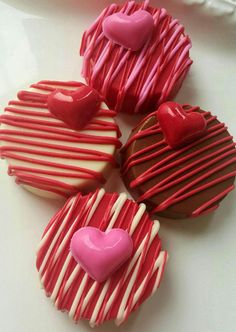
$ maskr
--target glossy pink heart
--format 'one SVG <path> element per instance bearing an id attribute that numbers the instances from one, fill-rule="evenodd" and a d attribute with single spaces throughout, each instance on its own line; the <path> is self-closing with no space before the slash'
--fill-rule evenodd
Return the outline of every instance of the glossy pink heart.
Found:
<path id="1" fill-rule="evenodd" d="M 50 112 L 64 122 L 73 129 L 78 130 L 83 129 L 95 115 L 99 109 L 100 101 L 98 93 L 93 89 L 81 83 L 81 87 L 73 91 L 61 89 L 57 89 L 51 93 L 48 97 L 47 102 L 48 108 Z"/>
<path id="2" fill-rule="evenodd" d="M 124 229 L 113 229 L 103 232 L 96 228 L 92 227 L 85 227 L 78 230 L 73 236 L 71 240 L 70 249 L 73 257 L 90 276 L 90 277 L 99 282 L 105 281 L 111 275 L 131 256 L 133 248 L 133 243 L 129 234 Z"/>
<path id="3" fill-rule="evenodd" d="M 127 15 L 122 13 L 116 13 L 106 18 L 103 23 L 103 31 L 105 36 L 113 42 L 133 51 L 139 50 L 151 36 L 153 29 L 154 25 L 154 21 L 152 15 L 148 12 L 144 10 L 139 10 L 131 15 Z"/>
<path id="4" fill-rule="evenodd" d="M 186 112 L 181 105 L 174 102 L 167 102 L 162 104 L 159 108 L 157 112 L 157 117 L 161 128 L 164 134 L 166 142 L 173 148 L 178 148 L 190 143 L 198 139 L 203 136 L 206 132 L 207 123 L 204 117 L 201 113 L 195 112 Z"/>

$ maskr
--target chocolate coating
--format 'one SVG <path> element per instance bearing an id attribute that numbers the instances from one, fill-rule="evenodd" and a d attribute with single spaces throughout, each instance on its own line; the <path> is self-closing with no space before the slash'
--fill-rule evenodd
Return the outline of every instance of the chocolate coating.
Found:
<path id="1" fill-rule="evenodd" d="M 236 152 L 235 145 L 226 127 L 208 112 L 203 111 L 198 108 L 194 108 L 190 109 L 190 105 L 183 108 L 190 111 L 202 112 L 207 120 L 207 134 L 203 137 L 188 145 L 180 149 L 175 150 L 169 147 L 165 141 L 155 113 L 150 114 L 133 130 L 122 152 L 123 165 L 122 166 L 122 175 L 125 183 L 128 189 L 134 198 L 145 203 L 152 213 L 169 218 L 178 219 L 197 216 L 211 211 L 217 208 L 220 202 L 233 188 L 236 172 Z M 151 194 L 149 190 L 156 186 Z M 150 172 L 152 167 L 152 175 Z"/>

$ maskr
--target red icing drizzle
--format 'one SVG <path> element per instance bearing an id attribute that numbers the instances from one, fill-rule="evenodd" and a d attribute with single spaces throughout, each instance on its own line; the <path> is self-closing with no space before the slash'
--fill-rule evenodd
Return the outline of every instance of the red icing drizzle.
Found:
<path id="1" fill-rule="evenodd" d="M 116 163 L 113 156 L 104 152 L 82 148 L 78 148 L 63 144 L 63 142 L 72 143 L 86 143 L 102 145 L 113 145 L 120 148 L 120 143 L 118 139 L 106 136 L 101 137 L 94 134 L 87 134 L 82 131 L 76 131 L 72 130 L 64 123 L 60 121 L 49 112 L 47 108 L 47 94 L 57 89 L 52 86 L 61 86 L 73 89 L 78 88 L 82 84 L 75 82 L 43 81 L 31 86 L 32 87 L 48 93 L 44 93 L 28 91 L 20 91 L 18 94 L 19 101 L 10 101 L 9 106 L 4 109 L 7 114 L 0 115 L 0 123 L 11 127 L 0 129 L 0 139 L 3 143 L 0 149 L 0 157 L 10 159 L 32 163 L 34 167 L 27 165 L 23 166 L 9 165 L 9 175 L 15 176 L 17 183 L 27 185 L 61 195 L 66 197 L 78 191 L 77 187 L 60 180 L 49 178 L 49 176 L 94 180 L 103 183 L 105 180 L 102 173 L 85 168 L 79 167 L 79 161 L 104 161 L 110 163 L 114 166 Z M 120 135 L 118 127 L 116 124 L 100 119 L 102 117 L 114 117 L 116 112 L 100 109 L 96 115 L 84 129 L 92 131 L 116 131 L 118 137 Z M 69 165 L 61 162 L 53 162 L 53 157 L 66 158 L 73 159 L 78 161 L 78 166 Z M 48 156 L 51 160 L 44 160 L 39 157 Z M 46 169 L 41 169 L 40 165 L 46 166 Z M 17 144 L 10 146 L 6 142 Z M 44 138 L 50 142 L 43 142 Z M 35 108 L 31 111 L 29 107 Z M 45 149 L 52 149 L 46 152 Z M 30 131 L 24 131 L 25 128 Z M 54 123 L 52 119 L 56 120 Z"/>
<path id="2" fill-rule="evenodd" d="M 132 233 L 132 238 L 134 247 L 132 256 L 109 280 L 105 294 L 96 315 L 94 316 L 95 307 L 107 281 L 100 283 L 94 281 L 79 267 L 74 259 L 69 253 L 70 242 L 73 235 L 79 228 L 86 226 L 96 227 L 103 231 L 106 230 L 117 209 L 115 205 L 120 198 L 118 193 L 104 195 L 95 210 L 90 220 L 88 219 L 99 195 L 99 191 L 83 197 L 80 193 L 75 197 L 70 199 L 66 204 L 56 215 L 50 222 L 45 231 L 37 255 L 37 268 L 40 272 L 44 288 L 48 296 L 52 295 L 58 309 L 64 311 L 70 311 L 80 288 L 81 290 L 81 295 L 73 312 L 73 318 L 76 322 L 81 319 L 91 319 L 93 316 L 95 325 L 99 325 L 106 320 L 116 319 L 126 291 L 129 283 L 136 267 L 138 266 L 136 278 L 124 307 L 125 314 L 121 322 L 128 318 L 131 312 L 139 307 L 142 302 L 154 292 L 159 285 L 164 271 L 167 255 L 165 251 L 161 253 L 161 242 L 157 234 L 156 234 L 150 245 L 149 241 L 152 233 L 153 223 L 146 212 L 143 213 L 133 233 L 131 231 L 134 222 L 134 218 L 139 210 L 139 206 L 131 200 L 125 199 L 122 207 L 116 218 L 112 228 L 122 228 Z M 128 269 L 133 258 L 146 236 L 146 241 L 137 261 L 127 274 Z M 135 295 L 142 283 L 143 287 L 138 299 L 137 302 L 133 303 Z M 116 291 L 109 310 L 105 312 L 108 303 L 115 289 Z M 162 259 L 156 270 L 152 270 L 160 254 L 162 255 Z M 93 291 L 86 305 L 85 300 L 92 288 Z M 66 286 L 70 279 L 69 287 Z M 80 285 L 85 280 L 83 286 Z"/>
<path id="3" fill-rule="evenodd" d="M 116 111 L 134 112 L 154 110 L 158 105 L 174 96 L 179 89 L 187 73 L 192 62 L 189 56 L 189 51 L 191 44 L 189 37 L 184 35 L 184 27 L 180 25 L 178 21 L 169 16 L 165 9 L 161 9 L 148 7 L 148 1 L 138 4 L 132 1 L 126 3 L 121 7 L 115 4 L 111 5 L 104 10 L 89 30 L 84 33 L 80 53 L 84 58 L 82 74 L 90 85 L 96 88 Z M 123 13 L 127 15 L 131 15 L 139 9 L 147 10 L 153 17 L 155 26 L 152 38 L 146 42 L 142 49 L 136 53 L 116 45 L 103 36 L 102 24 L 105 18 L 117 12 Z"/>
<path id="4" fill-rule="evenodd" d="M 130 188 L 134 188 L 158 175 L 164 174 L 187 161 L 191 161 L 192 158 L 199 156 L 197 160 L 191 162 L 187 165 L 175 171 L 141 195 L 136 201 L 140 202 L 144 201 L 168 189 L 172 188 L 188 178 L 189 182 L 155 207 L 151 212 L 154 213 L 163 211 L 169 207 L 219 183 L 226 181 L 228 179 L 236 176 L 236 171 L 230 172 L 215 179 L 205 184 L 201 184 L 201 181 L 230 165 L 236 163 L 236 154 L 235 143 L 232 142 L 232 136 L 227 136 L 210 143 L 203 147 L 191 152 L 190 149 L 202 142 L 206 142 L 212 138 L 228 131 L 223 122 L 207 128 L 205 136 L 177 150 L 173 150 L 167 144 L 163 138 L 163 140 L 146 147 L 132 154 L 125 162 L 122 169 L 123 176 L 134 166 L 162 155 L 172 150 L 172 153 L 157 163 L 150 167 L 144 172 L 135 178 L 130 184 Z M 214 198 L 210 199 L 193 211 L 192 216 L 198 216 L 216 209 L 218 206 L 217 202 L 235 188 L 231 185 Z M 128 141 L 123 149 L 123 151 L 129 147 L 134 141 L 154 134 L 161 133 L 161 129 L 158 121 L 156 124 L 133 135 Z M 208 125 L 215 120 L 217 116 L 212 116 L 210 112 L 204 112 L 203 114 Z M 191 113 L 199 110 L 199 107 L 193 107 L 184 111 Z M 191 177 L 199 173 L 204 170 L 204 174 L 191 181 Z M 230 160 L 224 161 L 219 165 L 214 165 L 228 156 L 232 156 Z M 141 124 L 154 115 L 154 112 L 142 120 Z M 205 156 L 201 157 L 201 153 L 208 151 L 210 152 Z M 218 147 L 217 151 L 211 151 L 213 147 Z M 180 157 L 184 152 L 188 152 L 186 156 Z M 221 147 L 222 144 L 228 142 L 227 146 Z M 147 151 L 149 155 L 143 156 Z M 189 107 L 189 104 L 182 107 Z"/>

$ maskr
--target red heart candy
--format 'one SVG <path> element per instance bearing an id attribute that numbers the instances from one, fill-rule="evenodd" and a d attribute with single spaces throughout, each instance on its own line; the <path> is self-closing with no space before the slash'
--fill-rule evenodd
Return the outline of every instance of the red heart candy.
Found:
<path id="1" fill-rule="evenodd" d="M 64 122 L 73 129 L 78 130 L 83 129 L 89 122 L 98 111 L 99 110 L 100 100 L 98 93 L 93 89 L 85 85 L 81 84 L 81 87 L 73 91 L 61 89 L 57 89 L 48 96 L 47 103 L 48 108 L 51 113 Z"/>
<path id="2" fill-rule="evenodd" d="M 183 109 L 181 105 L 173 102 L 167 102 L 162 104 L 159 108 L 157 112 L 157 117 L 161 128 L 164 134 L 166 142 L 173 148 L 177 148 L 192 142 L 198 139 L 203 136 L 206 132 L 207 123 L 204 117 L 201 113 L 193 112 L 187 112 Z"/>

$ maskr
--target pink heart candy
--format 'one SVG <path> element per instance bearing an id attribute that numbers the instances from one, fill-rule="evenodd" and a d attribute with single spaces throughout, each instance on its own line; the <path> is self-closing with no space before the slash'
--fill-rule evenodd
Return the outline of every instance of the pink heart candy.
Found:
<path id="1" fill-rule="evenodd" d="M 148 12 L 144 10 L 139 10 L 131 15 L 127 15 L 122 13 L 116 13 L 105 18 L 103 25 L 103 31 L 105 36 L 113 42 L 133 51 L 136 51 L 140 49 L 150 37 L 153 30 L 154 25 L 154 21 L 152 15 Z"/>
<path id="2" fill-rule="evenodd" d="M 133 242 L 128 232 L 122 229 L 111 229 L 104 232 L 94 227 L 85 227 L 78 230 L 72 237 L 70 245 L 70 250 L 74 258 L 90 276 L 90 277 L 99 282 L 102 282 L 109 278 L 131 255 L 133 250 Z"/>

